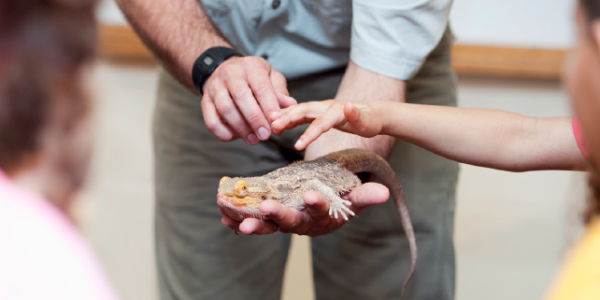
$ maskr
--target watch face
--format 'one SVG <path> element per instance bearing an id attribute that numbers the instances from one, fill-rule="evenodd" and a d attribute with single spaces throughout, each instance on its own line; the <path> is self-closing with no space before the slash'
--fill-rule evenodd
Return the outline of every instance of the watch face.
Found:
<path id="1" fill-rule="evenodd" d="M 206 56 L 203 60 L 203 62 L 207 65 L 211 65 L 214 61 L 210 56 Z"/>

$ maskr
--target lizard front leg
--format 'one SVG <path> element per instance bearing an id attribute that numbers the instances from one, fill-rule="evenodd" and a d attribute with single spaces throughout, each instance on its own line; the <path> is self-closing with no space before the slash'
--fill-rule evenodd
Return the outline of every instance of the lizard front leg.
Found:
<path id="1" fill-rule="evenodd" d="M 318 192 L 324 196 L 327 200 L 330 207 L 329 211 L 329 215 L 337 220 L 338 214 L 340 214 L 344 219 L 344 220 L 348 221 L 347 213 L 352 216 L 356 216 L 354 212 L 347 207 L 351 205 L 351 202 L 340 197 L 338 195 L 332 188 L 317 179 L 313 179 L 306 182 L 301 186 L 299 194 L 303 196 L 306 191 L 314 191 Z"/>

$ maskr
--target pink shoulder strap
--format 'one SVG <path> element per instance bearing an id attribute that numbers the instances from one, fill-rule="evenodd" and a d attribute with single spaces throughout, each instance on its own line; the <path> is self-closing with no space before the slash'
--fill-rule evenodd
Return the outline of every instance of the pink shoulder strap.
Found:
<path id="1" fill-rule="evenodd" d="M 576 117 L 574 117 L 573 120 L 573 132 L 578 146 L 583 155 L 587 158 L 587 152 L 586 150 L 584 138 L 581 129 L 581 127 Z"/>

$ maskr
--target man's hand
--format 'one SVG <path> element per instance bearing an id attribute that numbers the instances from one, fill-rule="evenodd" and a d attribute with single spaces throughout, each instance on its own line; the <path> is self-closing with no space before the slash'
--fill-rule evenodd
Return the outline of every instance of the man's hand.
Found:
<path id="1" fill-rule="evenodd" d="M 222 63 L 208 79 L 203 88 L 205 93 L 201 103 L 206 124 L 210 131 L 223 141 L 230 141 L 240 137 L 250 144 L 255 144 L 270 137 L 271 133 L 270 121 L 267 117 L 269 113 L 297 103 L 288 95 L 285 78 L 279 72 L 275 71 L 265 59 L 253 56 L 247 57 L 232 57 Z M 191 72 L 194 62 L 203 52 L 212 47 L 233 47 L 218 32 L 197 0 L 117 0 L 121 9 L 135 30 L 166 70 L 192 91 L 196 90 L 192 79 Z"/>
<path id="2" fill-rule="evenodd" d="M 267 140 L 271 134 L 269 114 L 277 111 L 281 108 L 296 104 L 295 100 L 289 96 L 284 76 L 272 68 L 266 60 L 260 57 L 251 56 L 247 57 L 233 57 L 220 64 L 204 85 L 204 93 L 201 104 L 204 118 L 208 129 L 222 141 L 229 141 L 239 138 L 243 139 L 252 146 L 262 140 Z"/>
<path id="3" fill-rule="evenodd" d="M 317 236 L 323 235 L 338 229 L 346 223 L 341 217 L 334 219 L 329 216 L 329 205 L 324 197 L 320 194 L 316 192 L 311 191 L 304 194 L 304 200 L 306 204 L 306 209 L 302 211 L 286 207 L 279 203 L 271 200 L 267 200 L 260 204 L 259 209 L 261 213 L 268 214 L 271 220 L 265 221 L 249 218 L 240 223 L 228 217 L 224 216 L 222 220 L 223 225 L 245 234 L 272 234 L 278 230 L 285 233 L 295 233 L 300 235 Z M 368 206 L 383 203 L 389 198 L 389 190 L 380 184 L 374 183 L 367 183 L 352 191 L 346 198 L 352 202 L 350 209 L 358 215 L 362 210 Z"/>
<path id="4" fill-rule="evenodd" d="M 264 201 L 259 208 L 262 212 L 270 215 L 271 220 L 265 221 L 249 218 L 240 223 L 226 217 L 221 220 L 223 224 L 237 231 L 247 234 L 270 234 L 275 232 L 279 226 L 280 231 L 313 236 L 317 236 L 325 234 L 343 226 L 346 222 L 331 219 L 328 214 L 329 207 L 323 196 L 315 192 L 306 192 L 304 199 L 307 204 L 307 209 L 303 211 L 287 208 L 280 204 L 272 201 Z M 384 100 L 400 102 L 404 102 L 405 83 L 361 68 L 351 61 L 347 69 L 335 99 L 346 99 L 354 101 L 363 101 Z M 310 160 L 332 152 L 349 148 L 363 148 L 377 153 L 386 157 L 393 145 L 394 139 L 388 136 L 378 136 L 368 139 L 334 130 L 330 130 L 322 135 L 306 149 L 305 160 Z M 389 197 L 389 190 L 381 184 L 368 183 L 350 192 L 348 198 L 352 203 L 351 209 L 357 214 L 366 206 L 385 202 Z"/>

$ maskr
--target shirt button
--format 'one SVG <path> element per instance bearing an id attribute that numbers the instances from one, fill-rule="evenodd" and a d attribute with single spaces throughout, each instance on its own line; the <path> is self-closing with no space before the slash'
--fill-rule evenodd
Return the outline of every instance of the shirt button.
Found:
<path id="1" fill-rule="evenodd" d="M 266 60 L 268 60 L 268 55 L 267 54 L 263 54 L 261 57 Z"/>
<path id="2" fill-rule="evenodd" d="M 280 6 L 281 2 L 280 0 L 274 0 L 272 3 L 272 7 L 273 9 L 277 9 Z"/>

